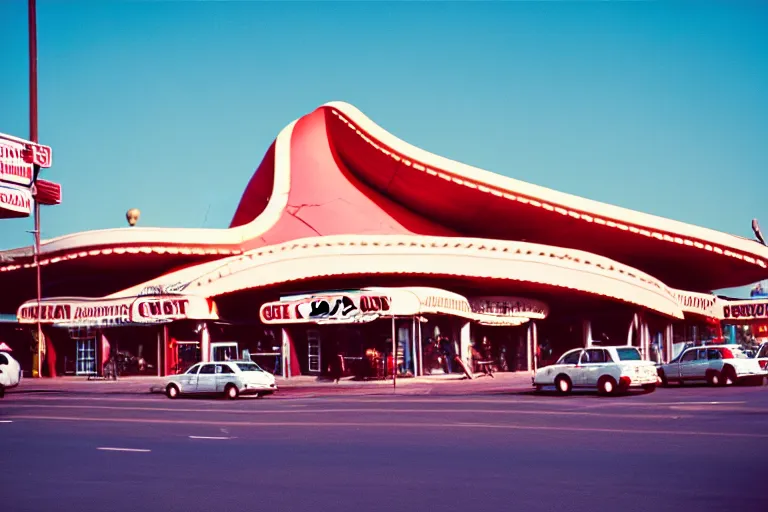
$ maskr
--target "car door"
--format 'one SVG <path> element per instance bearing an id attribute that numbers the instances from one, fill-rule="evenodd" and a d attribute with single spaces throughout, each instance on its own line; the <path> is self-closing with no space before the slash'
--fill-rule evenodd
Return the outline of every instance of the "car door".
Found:
<path id="1" fill-rule="evenodd" d="M 579 385 L 584 386 L 592 387 L 596 386 L 598 381 L 604 370 L 607 363 L 606 357 L 606 353 L 604 349 L 588 349 L 584 351 L 581 360 L 581 364 L 580 381 Z"/>
<path id="2" fill-rule="evenodd" d="M 580 382 L 583 380 L 581 368 L 581 359 L 584 352 L 583 350 L 575 350 L 563 356 L 560 362 L 561 367 L 558 373 L 565 373 L 571 380 L 573 386 L 581 386 Z"/>
<path id="3" fill-rule="evenodd" d="M 695 380 L 704 379 L 705 377 L 708 366 L 708 360 L 706 350 L 707 349 L 698 348 L 694 349 L 690 349 L 681 359 L 681 378 L 685 380 Z"/>
<path id="4" fill-rule="evenodd" d="M 187 392 L 194 393 L 197 387 L 198 373 L 200 369 L 201 365 L 197 364 L 191 367 L 183 374 L 179 378 L 179 383 L 181 384 L 182 392 Z"/>
<path id="5" fill-rule="evenodd" d="M 198 375 L 196 393 L 216 393 L 216 364 L 208 363 L 202 366 Z"/>
<path id="6" fill-rule="evenodd" d="M 226 387 L 229 383 L 234 381 L 235 373 L 229 364 L 216 364 L 216 392 L 224 392 Z"/>

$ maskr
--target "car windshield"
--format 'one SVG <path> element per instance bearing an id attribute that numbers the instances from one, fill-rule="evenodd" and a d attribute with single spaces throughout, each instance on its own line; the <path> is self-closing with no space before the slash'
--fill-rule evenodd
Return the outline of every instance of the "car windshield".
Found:
<path id="1" fill-rule="evenodd" d="M 238 368 L 243 372 L 262 372 L 265 371 L 261 368 L 255 363 L 237 363 Z"/>
<path id="2" fill-rule="evenodd" d="M 620 360 L 624 361 L 628 361 L 643 360 L 638 350 L 634 348 L 619 348 L 615 350 Z"/>
<path id="3" fill-rule="evenodd" d="M 756 357 L 761 358 L 768 357 L 768 344 L 763 344 L 756 355 Z"/>
<path id="4" fill-rule="evenodd" d="M 735 348 L 730 348 L 730 350 L 733 356 L 733 358 L 738 359 L 748 359 L 749 357 L 739 348 L 733 347 Z"/>

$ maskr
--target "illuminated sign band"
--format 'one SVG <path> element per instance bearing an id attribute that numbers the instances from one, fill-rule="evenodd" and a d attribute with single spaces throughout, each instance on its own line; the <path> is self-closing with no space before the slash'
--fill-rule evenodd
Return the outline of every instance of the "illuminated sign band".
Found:
<path id="1" fill-rule="evenodd" d="M 497 296 L 495 297 L 478 297 L 470 299 L 470 302 L 473 312 L 479 314 L 506 317 L 518 317 L 534 319 L 545 319 L 549 313 L 549 309 L 546 303 L 526 298 Z"/>
<path id="2" fill-rule="evenodd" d="M 763 319 L 768 318 L 768 300 L 763 300 L 757 301 L 754 300 L 750 301 L 735 301 L 727 305 L 723 306 L 723 317 L 727 320 L 731 319 L 736 320 L 744 320 Z"/>
<path id="3" fill-rule="evenodd" d="M 279 323 L 302 323 L 324 321 L 363 321 L 372 319 L 380 314 L 389 312 L 392 307 L 392 298 L 383 295 L 365 294 L 351 292 L 345 293 L 313 296 L 290 301 L 271 302 L 263 304 L 260 309 L 260 319 L 264 324 Z"/>
<path id="4" fill-rule="evenodd" d="M 41 323 L 71 326 L 105 327 L 132 324 L 142 324 L 161 323 L 188 318 L 201 320 L 217 318 L 209 301 L 203 297 L 174 295 L 176 296 L 145 296 L 106 300 L 66 299 L 43 301 L 40 305 L 40 319 Z M 27 324 L 36 323 L 38 307 L 36 301 L 30 301 L 20 307 L 17 314 L 18 322 Z"/>

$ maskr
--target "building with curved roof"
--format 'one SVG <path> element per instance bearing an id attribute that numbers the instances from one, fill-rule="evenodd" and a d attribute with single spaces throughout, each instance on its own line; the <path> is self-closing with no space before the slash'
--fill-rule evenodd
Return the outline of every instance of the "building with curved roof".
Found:
<path id="1" fill-rule="evenodd" d="M 768 277 L 768 248 L 755 241 L 570 195 L 485 171 L 429 153 L 394 137 L 349 104 L 333 101 L 290 124 L 279 133 L 246 188 L 228 229 L 125 228 L 76 233 L 43 242 L 40 256 L 45 298 L 40 308 L 33 298 L 34 268 L 30 247 L 0 252 L 0 286 L 9 292 L 0 297 L 0 312 L 16 311 L 20 324 L 44 321 L 49 374 L 97 372 L 110 353 L 128 352 L 146 372 L 161 374 L 176 371 L 190 362 L 244 352 L 282 375 L 323 374 L 338 356 L 353 373 L 373 354 L 397 353 L 397 369 L 413 376 L 452 368 L 428 358 L 456 351 L 466 363 L 485 357 L 511 369 L 529 369 L 574 345 L 604 342 L 637 344 L 649 357 L 668 358 L 674 350 L 674 324 L 690 318 L 702 323 L 702 330 L 723 320 L 728 303 L 710 294 L 712 290 L 747 285 Z"/>

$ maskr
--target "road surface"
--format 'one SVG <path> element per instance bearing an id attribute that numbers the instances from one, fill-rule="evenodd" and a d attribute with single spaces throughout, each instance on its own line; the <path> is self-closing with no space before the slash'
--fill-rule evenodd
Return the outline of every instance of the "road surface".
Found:
<path id="1" fill-rule="evenodd" d="M 162 396 L 87 396 L 11 393 L 0 405 L 1 509 L 12 511 L 253 511 L 389 511 L 474 510 L 676 512 L 683 510 L 759 512 L 767 509 L 761 481 L 768 462 L 768 387 L 709 388 L 688 386 L 623 397 L 603 398 L 588 394 L 566 397 L 526 394 L 438 396 L 332 396 L 321 398 L 219 400 L 203 399 L 168 400 Z"/>

